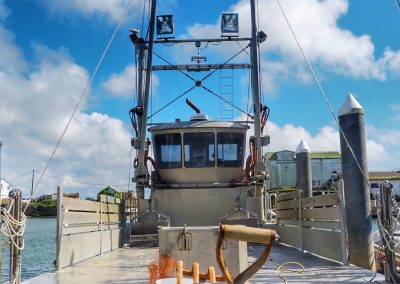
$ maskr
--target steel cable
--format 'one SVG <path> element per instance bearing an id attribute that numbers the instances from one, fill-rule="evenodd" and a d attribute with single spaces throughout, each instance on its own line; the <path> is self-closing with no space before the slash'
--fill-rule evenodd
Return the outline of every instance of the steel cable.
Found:
<path id="1" fill-rule="evenodd" d="M 132 3 L 132 0 L 130 0 L 126 6 L 122 16 L 121 17 L 108 42 L 108 43 L 100 58 L 100 59 L 95 68 L 80 97 L 63 131 L 56 144 L 48 161 L 33 190 L 25 208 L 24 212 L 26 211 L 33 195 L 37 189 L 41 182 L 52 161 L 54 156 L 58 149 L 73 119 L 83 99 L 87 94 L 92 83 L 111 45 L 115 37 L 117 32 L 124 21 Z"/>
<path id="2" fill-rule="evenodd" d="M 312 75 L 328 108 L 332 116 L 338 127 L 339 131 L 342 135 L 345 142 L 350 152 L 356 163 L 357 167 L 361 173 L 365 182 L 370 190 L 371 190 L 370 186 L 369 181 L 360 164 L 356 157 L 356 156 L 343 130 L 340 125 L 338 120 L 321 85 L 315 73 L 313 68 L 305 54 L 295 33 L 282 7 L 279 0 L 276 0 L 278 5 L 293 36 L 295 40 L 304 59 L 305 60 Z"/>

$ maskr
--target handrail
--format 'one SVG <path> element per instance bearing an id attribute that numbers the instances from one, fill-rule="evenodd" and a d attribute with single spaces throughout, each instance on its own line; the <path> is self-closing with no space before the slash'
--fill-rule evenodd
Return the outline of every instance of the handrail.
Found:
<path id="1" fill-rule="evenodd" d="M 272 247 L 276 239 L 276 234 L 275 230 L 267 229 L 262 229 L 243 226 L 220 224 L 220 228 L 216 248 L 216 252 L 217 262 L 223 274 L 225 279 L 228 283 L 241 284 L 245 283 L 249 279 L 262 267 L 268 258 Z M 232 240 L 245 241 L 255 243 L 261 243 L 266 245 L 264 251 L 254 263 L 234 278 L 225 263 L 222 248 L 223 239 L 228 240 Z"/>

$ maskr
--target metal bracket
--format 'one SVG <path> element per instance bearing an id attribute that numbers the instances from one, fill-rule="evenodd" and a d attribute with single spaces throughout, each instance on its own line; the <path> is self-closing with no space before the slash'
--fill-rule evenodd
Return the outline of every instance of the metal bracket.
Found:
<path id="1" fill-rule="evenodd" d="M 179 246 L 178 248 L 179 250 L 190 251 L 192 248 L 192 234 L 187 232 L 186 226 L 182 232 L 182 233 L 179 237 L 178 242 Z"/>

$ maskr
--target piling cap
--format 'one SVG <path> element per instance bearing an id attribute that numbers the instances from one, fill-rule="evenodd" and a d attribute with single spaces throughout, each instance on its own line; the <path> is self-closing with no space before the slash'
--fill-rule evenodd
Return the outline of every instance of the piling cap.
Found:
<path id="1" fill-rule="evenodd" d="M 305 142 L 303 139 L 302 139 L 296 150 L 296 153 L 309 153 L 311 151 L 309 147 Z"/>
<path id="2" fill-rule="evenodd" d="M 350 92 L 339 110 L 338 115 L 341 116 L 349 114 L 364 114 L 364 109 L 354 97 Z"/>

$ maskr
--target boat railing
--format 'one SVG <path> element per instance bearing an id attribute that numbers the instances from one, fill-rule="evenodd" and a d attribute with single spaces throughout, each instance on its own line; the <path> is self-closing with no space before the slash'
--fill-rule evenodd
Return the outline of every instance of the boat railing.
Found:
<path id="1" fill-rule="evenodd" d="M 339 192 L 304 198 L 302 196 L 302 191 L 294 191 L 277 195 L 276 209 L 277 225 L 277 230 L 280 237 L 280 242 L 297 248 L 347 265 L 346 233 L 344 215 L 344 211 Z"/>
<path id="2" fill-rule="evenodd" d="M 130 228 L 126 226 L 126 212 L 123 200 L 110 196 L 100 195 L 99 201 L 92 201 L 63 197 L 62 190 L 58 189 L 57 233 L 57 244 L 56 271 L 62 268 L 122 246 L 127 234 L 129 239 Z"/>

